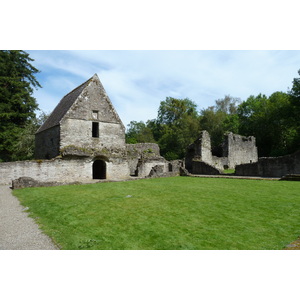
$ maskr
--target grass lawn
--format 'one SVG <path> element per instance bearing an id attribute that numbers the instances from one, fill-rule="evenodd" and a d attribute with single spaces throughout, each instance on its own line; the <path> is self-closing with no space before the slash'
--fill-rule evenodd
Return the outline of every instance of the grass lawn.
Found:
<path id="1" fill-rule="evenodd" d="M 224 169 L 223 172 L 223 174 L 234 174 L 235 173 L 235 169 Z"/>
<path id="2" fill-rule="evenodd" d="M 172 177 L 135 181 L 38 188 L 30 188 L 14 191 L 14 195 L 18 197 L 23 205 L 29 208 L 30 215 L 35 218 L 45 232 L 64 249 L 200 249 L 282 249 L 300 235 L 300 182 L 227 179 L 215 178 Z"/>

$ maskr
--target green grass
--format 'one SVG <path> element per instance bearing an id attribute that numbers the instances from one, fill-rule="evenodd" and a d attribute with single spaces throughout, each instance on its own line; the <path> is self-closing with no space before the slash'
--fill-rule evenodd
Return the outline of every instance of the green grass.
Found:
<path id="1" fill-rule="evenodd" d="M 241 180 L 237 179 L 173 177 L 144 180 L 86 185 L 63 186 L 47 188 L 31 188 L 13 191 L 14 193 L 29 210 L 31 216 L 35 218 L 45 232 L 64 249 L 281 249 L 294 240 L 300 235 L 300 182 Z"/>
<path id="2" fill-rule="evenodd" d="M 235 169 L 224 169 L 223 172 L 225 174 L 234 174 L 235 173 Z"/>

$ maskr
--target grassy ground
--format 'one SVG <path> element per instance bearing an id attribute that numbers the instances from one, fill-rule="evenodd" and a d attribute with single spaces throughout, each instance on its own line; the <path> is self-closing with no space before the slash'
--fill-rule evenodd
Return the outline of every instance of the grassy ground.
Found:
<path id="1" fill-rule="evenodd" d="M 281 249 L 294 240 L 300 235 L 300 186 L 299 182 L 242 180 L 234 179 L 174 177 L 156 179 L 86 185 L 53 187 L 49 188 L 33 188 L 13 191 L 15 195 L 20 199 L 22 204 L 28 207 L 31 214 L 50 237 L 64 249 Z"/>

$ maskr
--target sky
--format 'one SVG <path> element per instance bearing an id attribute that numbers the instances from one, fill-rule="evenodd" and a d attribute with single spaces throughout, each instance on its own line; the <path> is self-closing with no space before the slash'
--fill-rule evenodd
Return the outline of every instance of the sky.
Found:
<path id="1" fill-rule="evenodd" d="M 251 95 L 264 94 L 268 96 L 277 91 L 287 92 L 292 86 L 293 78 L 299 77 L 297 72 L 300 68 L 300 51 L 268 50 L 255 51 L 235 50 L 193 50 L 148 50 L 91 50 L 79 51 L 32 50 L 27 51 L 34 60 L 33 65 L 41 72 L 35 75 L 43 88 L 34 91 L 40 110 L 50 114 L 62 97 L 97 73 L 99 78 L 125 126 L 132 121 L 146 121 L 157 117 L 157 113 L 160 103 L 168 97 L 172 97 L 181 99 L 188 98 L 196 103 L 199 111 L 215 104 L 215 100 L 220 99 L 227 95 L 238 98 L 244 101 Z"/>

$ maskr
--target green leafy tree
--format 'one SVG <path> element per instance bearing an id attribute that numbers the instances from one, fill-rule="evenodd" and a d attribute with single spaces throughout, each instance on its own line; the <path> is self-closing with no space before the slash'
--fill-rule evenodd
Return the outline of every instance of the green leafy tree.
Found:
<path id="1" fill-rule="evenodd" d="M 49 116 L 50 115 L 43 112 L 37 117 L 33 118 L 28 121 L 27 122 L 23 128 L 16 137 L 16 141 L 14 145 L 14 152 L 12 156 L 13 161 L 14 160 L 30 160 L 34 158 L 35 144 L 35 134 L 40 127 L 46 120 Z"/>
<path id="2" fill-rule="evenodd" d="M 291 114 L 290 115 L 290 119 L 292 119 L 294 124 L 296 128 L 297 134 L 295 137 L 294 142 L 294 148 L 299 150 L 300 146 L 300 117 L 299 119 L 300 113 L 300 78 L 294 78 L 293 82 L 293 86 L 289 94 L 291 97 L 291 102 L 293 109 Z M 298 72 L 299 76 L 300 74 L 300 69 Z"/>
<path id="3" fill-rule="evenodd" d="M 126 143 L 130 144 L 141 143 L 155 143 L 155 140 L 153 136 L 152 130 L 142 121 L 138 122 L 136 121 L 132 121 L 127 125 L 128 127 L 126 134 Z"/>
<path id="4" fill-rule="evenodd" d="M 293 86 L 290 92 L 290 94 L 292 97 L 293 106 L 294 105 L 300 107 L 300 78 L 294 78 L 293 82 Z M 300 69 L 298 72 L 299 76 L 300 74 Z"/>
<path id="5" fill-rule="evenodd" d="M 240 98 L 232 97 L 229 95 L 225 95 L 224 98 L 216 100 L 215 103 L 215 111 L 224 113 L 227 115 L 232 115 L 236 114 L 238 106 L 238 105 L 241 101 Z"/>
<path id="6" fill-rule="evenodd" d="M 178 99 L 170 97 L 167 97 L 166 100 L 161 102 L 159 107 L 157 120 L 159 124 L 171 125 L 175 125 L 185 116 L 190 116 L 196 118 L 197 118 L 198 114 L 197 113 L 197 106 L 194 102 L 187 98 L 183 99 Z"/>
<path id="7" fill-rule="evenodd" d="M 31 120 L 35 119 L 35 110 L 39 108 L 35 98 L 32 96 L 33 92 L 33 88 L 41 87 L 34 74 L 40 71 L 31 65 L 32 60 L 29 56 L 29 54 L 23 51 L 7 50 L 2 50 L 0 53 L 0 161 L 10 161 L 14 159 L 20 159 L 15 154 L 17 140 L 21 133 Z"/>
<path id="8" fill-rule="evenodd" d="M 294 151 L 294 142 L 296 133 L 296 129 L 290 118 L 292 112 L 292 108 L 290 100 L 290 96 L 286 93 L 280 92 L 274 92 L 269 98 L 264 95 L 259 94 L 258 96 L 251 96 L 239 106 L 238 111 L 240 122 L 240 133 L 243 135 L 255 135 L 258 148 L 259 156 L 277 156 L 287 154 Z"/>
<path id="9" fill-rule="evenodd" d="M 199 134 L 199 118 L 197 110 L 197 106 L 194 102 L 187 98 L 183 99 L 176 99 L 171 97 L 167 97 L 166 100 L 161 102 L 158 112 L 158 116 L 155 125 L 152 122 L 152 128 L 155 128 L 159 146 L 161 150 L 161 154 L 168 160 L 180 159 L 184 157 L 187 146 L 195 140 Z"/>

